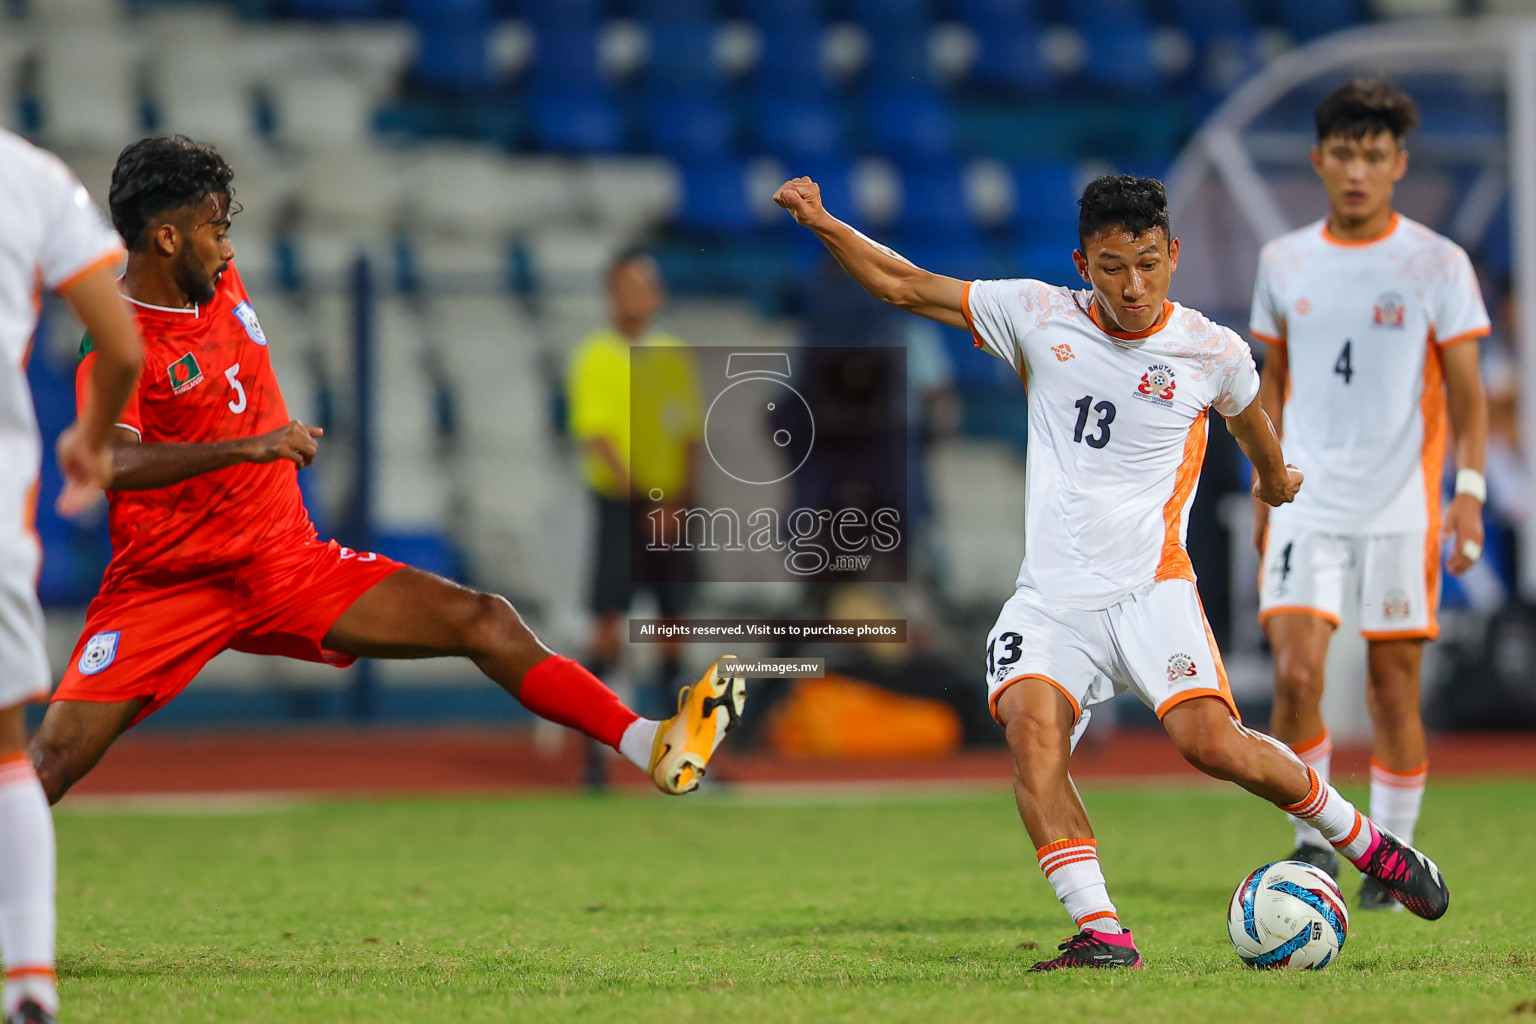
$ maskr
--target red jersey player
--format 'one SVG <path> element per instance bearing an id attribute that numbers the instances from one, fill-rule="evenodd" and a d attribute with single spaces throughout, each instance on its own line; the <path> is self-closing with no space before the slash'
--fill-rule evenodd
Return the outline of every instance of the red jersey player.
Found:
<path id="1" fill-rule="evenodd" d="M 112 220 L 130 247 L 123 287 L 146 341 L 146 367 L 115 431 L 110 516 L 113 556 L 79 642 L 32 746 L 32 756 L 53 803 L 93 767 L 118 735 L 177 696 L 208 660 L 225 648 L 349 666 L 357 657 L 410 658 L 463 655 L 536 714 L 580 731 L 622 752 L 668 794 L 694 790 L 710 756 L 738 717 L 745 697 L 741 679 L 724 674 L 725 658 L 680 697 L 678 714 L 665 722 L 641 719 L 583 667 L 546 649 L 503 597 L 473 590 L 382 557 L 319 540 L 304 508 L 296 474 L 314 458 L 322 431 L 291 419 L 271 367 L 267 339 L 232 261 L 233 172 L 215 149 L 183 137 L 154 137 L 132 144 L 118 157 L 108 197 Z M 83 343 L 77 388 L 83 401 L 95 358 L 89 335 Z"/>

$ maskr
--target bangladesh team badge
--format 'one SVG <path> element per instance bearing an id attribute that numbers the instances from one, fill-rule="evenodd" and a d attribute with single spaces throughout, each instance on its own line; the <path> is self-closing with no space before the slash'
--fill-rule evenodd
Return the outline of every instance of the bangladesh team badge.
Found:
<path id="1" fill-rule="evenodd" d="M 94 675 L 105 669 L 113 663 L 118 647 L 121 631 L 105 631 L 93 635 L 87 642 L 78 660 L 78 670 L 84 675 Z"/>
<path id="2" fill-rule="evenodd" d="M 167 370 L 174 395 L 180 395 L 204 380 L 203 374 L 193 354 L 189 352 L 169 365 Z"/>

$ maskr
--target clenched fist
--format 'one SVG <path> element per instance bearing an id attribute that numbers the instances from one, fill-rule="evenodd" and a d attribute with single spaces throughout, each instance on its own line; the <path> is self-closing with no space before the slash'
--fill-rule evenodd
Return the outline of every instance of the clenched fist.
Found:
<path id="1" fill-rule="evenodd" d="M 249 446 L 246 452 L 247 460 L 254 463 L 267 463 L 283 459 L 291 460 L 301 468 L 311 465 L 317 451 L 317 439 L 325 433 L 322 428 L 305 425 L 295 419 L 287 425 L 262 435 L 249 439 Z"/>
<path id="2" fill-rule="evenodd" d="M 785 183 L 774 195 L 774 201 L 782 207 L 790 211 L 797 223 L 803 226 L 812 227 L 821 219 L 827 216 L 823 206 L 819 187 L 810 177 L 797 177 Z"/>
<path id="3" fill-rule="evenodd" d="M 1285 480 L 1268 480 L 1256 474 L 1252 488 L 1253 496 L 1269 506 L 1277 506 L 1293 501 L 1303 482 L 1303 474 L 1297 467 L 1287 464 L 1285 468 L 1287 476 Z"/>

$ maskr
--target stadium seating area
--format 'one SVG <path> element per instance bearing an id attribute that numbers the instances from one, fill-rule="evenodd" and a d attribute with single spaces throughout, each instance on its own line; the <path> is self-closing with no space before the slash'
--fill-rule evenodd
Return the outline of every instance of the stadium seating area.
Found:
<path id="1" fill-rule="evenodd" d="M 1159 174 L 1199 119 L 1254 70 L 1290 46 L 1367 19 L 1528 9 L 1527 0 L 313 0 L 0 0 L 0 120 L 66 156 L 100 200 L 118 148 L 147 131 L 176 131 L 217 142 L 237 168 L 239 265 L 263 290 L 262 319 L 297 343 L 274 353 L 297 415 L 346 424 L 352 367 L 349 276 L 360 251 L 374 267 L 378 444 L 377 545 L 452 572 L 464 547 L 492 583 L 525 582 L 539 601 L 575 603 L 569 587 L 527 581 L 571 579 L 581 566 L 542 564 L 558 555 L 546 531 L 558 531 L 579 552 L 583 524 L 560 511 L 580 504 L 550 409 L 567 350 L 598 317 L 596 274 L 617 247 L 642 238 L 656 250 L 674 293 L 750 300 L 760 314 L 793 310 L 796 285 L 820 252 L 768 199 L 774 186 L 794 172 L 815 176 L 833 208 L 922 262 L 955 274 L 1060 276 L 1069 270 L 1078 186 L 1108 166 Z M 46 597 L 71 604 L 89 596 L 102 560 L 101 534 L 44 515 Z M 31 369 L 48 431 L 57 431 L 70 408 L 69 334 L 58 317 L 51 352 Z M 692 340 L 791 337 L 787 327 L 715 300 Z M 1000 382 L 988 361 L 963 359 L 955 366 L 962 395 L 990 395 Z M 1018 422 L 972 415 L 976 430 L 1016 438 Z M 312 482 L 326 497 L 346 493 L 345 471 Z"/>

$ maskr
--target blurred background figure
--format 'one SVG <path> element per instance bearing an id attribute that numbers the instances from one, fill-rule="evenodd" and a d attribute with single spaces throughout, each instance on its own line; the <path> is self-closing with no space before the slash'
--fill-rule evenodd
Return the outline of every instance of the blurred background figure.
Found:
<path id="1" fill-rule="evenodd" d="M 652 321 L 665 300 L 664 286 L 654 260 L 640 250 L 622 252 L 608 269 L 606 285 L 610 325 L 592 332 L 576 347 L 567 378 L 569 429 L 582 448 L 581 472 L 592 500 L 595 517 L 589 599 L 593 621 L 588 662 L 599 678 L 611 676 L 620 666 L 625 646 L 624 623 L 638 596 L 649 594 L 662 621 L 676 621 L 686 612 L 698 576 L 687 553 L 674 551 L 659 560 L 646 549 L 647 512 L 659 508 L 663 525 L 675 523 L 673 514 L 689 506 L 695 490 L 703 417 L 696 371 L 680 339 L 652 328 Z M 684 679 L 682 668 L 683 643 L 667 641 L 657 645 L 659 658 L 651 685 L 656 706 L 671 710 Z M 665 351 L 648 353 L 642 388 L 631 390 L 632 349 L 642 346 Z M 604 750 L 589 743 L 588 782 L 601 784 Z"/>

